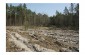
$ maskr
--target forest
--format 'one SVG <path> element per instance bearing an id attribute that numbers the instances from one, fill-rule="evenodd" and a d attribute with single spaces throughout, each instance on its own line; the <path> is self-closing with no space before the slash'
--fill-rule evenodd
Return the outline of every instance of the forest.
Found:
<path id="1" fill-rule="evenodd" d="M 19 3 L 19 5 L 15 6 L 11 3 L 7 3 L 6 6 L 6 51 L 9 52 L 27 52 L 25 51 L 30 52 L 79 52 L 79 3 L 70 3 L 69 6 L 70 4 L 69 8 L 67 7 L 66 6 L 63 10 L 63 12 L 58 12 L 60 11 L 56 10 L 54 15 L 50 16 L 48 14 L 38 13 L 35 11 L 31 11 L 33 10 L 29 9 L 29 5 L 28 5 L 25 3 Z M 39 3 L 37 6 L 40 5 Z M 60 5 L 62 5 L 61 3 Z M 59 7 L 58 9 L 60 9 Z"/>
<path id="2" fill-rule="evenodd" d="M 25 26 L 25 29 L 27 29 L 27 28 L 32 26 L 35 27 L 55 27 L 64 29 L 68 29 L 79 30 L 79 4 L 78 3 L 74 4 L 76 3 L 71 3 L 69 9 L 66 7 L 65 8 L 63 11 L 63 13 L 60 12 L 56 10 L 55 15 L 51 16 L 49 16 L 46 14 L 38 13 L 38 14 L 35 12 L 34 12 L 27 8 L 26 4 L 24 3 L 25 4 L 20 4 L 17 6 L 13 6 L 11 3 L 10 5 L 6 4 L 6 26 Z"/>

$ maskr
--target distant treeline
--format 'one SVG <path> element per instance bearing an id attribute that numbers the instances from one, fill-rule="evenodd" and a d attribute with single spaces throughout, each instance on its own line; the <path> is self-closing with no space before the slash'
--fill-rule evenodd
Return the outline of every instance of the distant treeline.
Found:
<path id="1" fill-rule="evenodd" d="M 39 14 L 37 14 L 29 9 L 27 9 L 26 4 L 20 4 L 17 6 L 13 6 L 11 3 L 10 5 L 6 4 L 6 25 L 9 26 L 25 26 L 26 28 L 30 26 L 49 26 L 47 27 L 52 26 L 53 26 L 61 28 L 67 28 L 74 29 L 78 30 L 79 28 L 79 4 L 77 4 L 71 3 L 69 10 L 66 6 L 63 13 L 61 13 L 57 11 L 55 12 L 56 14 L 55 15 L 50 17 L 46 14 L 37 13 Z"/>

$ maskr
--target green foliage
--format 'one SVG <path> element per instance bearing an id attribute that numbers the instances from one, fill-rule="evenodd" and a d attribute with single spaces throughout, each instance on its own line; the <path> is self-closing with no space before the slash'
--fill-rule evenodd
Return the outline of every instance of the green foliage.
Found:
<path id="1" fill-rule="evenodd" d="M 66 6 L 63 13 L 61 13 L 57 11 L 56 10 L 56 15 L 50 17 L 49 18 L 47 14 L 42 14 L 40 13 L 36 14 L 36 12 L 32 12 L 29 8 L 28 10 L 25 3 L 24 4 L 20 4 L 17 6 L 12 6 L 12 4 L 9 5 L 9 7 L 7 3 L 6 6 L 6 25 L 9 26 L 24 26 L 26 30 L 29 26 L 33 26 L 31 27 L 35 26 L 33 27 L 38 26 L 55 26 L 60 28 L 64 28 L 77 29 L 78 31 L 79 27 L 79 4 L 76 4 L 75 7 L 73 3 L 72 2 L 69 10 Z"/>
<path id="2" fill-rule="evenodd" d="M 72 2 L 70 8 L 68 11 L 67 7 L 65 7 L 64 12 L 63 14 L 57 11 L 56 10 L 56 15 L 51 17 L 50 18 L 50 24 L 60 28 L 68 28 L 72 29 L 79 30 L 79 4 L 76 4 L 74 8 L 74 4 Z"/>

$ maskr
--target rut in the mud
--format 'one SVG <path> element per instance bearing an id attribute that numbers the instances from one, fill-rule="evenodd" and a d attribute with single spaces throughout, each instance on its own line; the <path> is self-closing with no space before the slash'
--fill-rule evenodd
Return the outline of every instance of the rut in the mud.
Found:
<path id="1" fill-rule="evenodd" d="M 31 41 L 23 37 L 19 34 L 15 32 L 11 32 L 10 34 L 11 38 L 9 38 L 9 41 L 13 42 L 16 46 L 20 48 L 21 50 L 24 49 L 24 51 L 40 51 L 38 52 L 42 51 L 40 52 L 45 51 L 55 51 L 53 50 L 42 47 L 41 46 L 37 44 L 32 44 L 28 42 Z"/>
<path id="2" fill-rule="evenodd" d="M 35 29 L 30 29 L 26 30 L 26 31 L 19 28 L 8 28 L 7 31 L 7 46 L 11 46 L 9 47 L 7 47 L 7 51 L 26 51 L 30 52 L 28 51 L 37 52 L 51 52 L 49 51 L 53 52 L 58 51 L 63 52 L 67 51 L 65 52 L 72 52 L 73 51 L 78 52 L 79 50 L 79 42 L 78 37 L 79 39 L 78 34 L 76 31 L 70 30 L 47 30 L 43 29 L 37 30 L 39 29 L 33 30 Z M 8 44 L 11 42 L 13 44 Z"/>

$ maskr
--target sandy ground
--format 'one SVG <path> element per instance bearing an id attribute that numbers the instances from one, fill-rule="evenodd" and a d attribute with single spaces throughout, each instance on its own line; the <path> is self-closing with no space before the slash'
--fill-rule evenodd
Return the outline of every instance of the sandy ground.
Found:
<path id="1" fill-rule="evenodd" d="M 35 28 L 29 28 L 28 30 L 24 30 L 23 27 L 9 26 L 7 26 L 6 33 L 6 51 L 9 52 L 19 52 L 23 51 L 23 52 L 27 51 L 28 52 L 79 52 L 79 32 L 78 31 L 70 30 L 55 29 L 50 29 L 46 27 L 41 27 L 33 29 Z"/>

